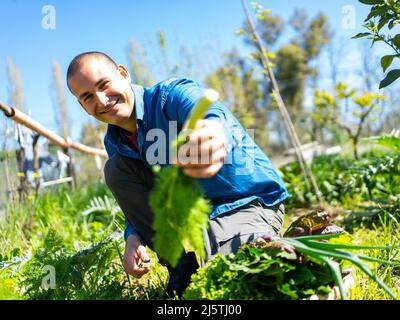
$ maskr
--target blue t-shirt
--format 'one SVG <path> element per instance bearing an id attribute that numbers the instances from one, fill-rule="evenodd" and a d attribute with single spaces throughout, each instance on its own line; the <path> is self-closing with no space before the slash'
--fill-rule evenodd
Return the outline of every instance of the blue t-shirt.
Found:
<path id="1" fill-rule="evenodd" d="M 205 119 L 214 120 L 222 124 L 225 131 L 227 155 L 224 160 L 224 164 L 218 173 L 210 178 L 198 180 L 204 190 L 206 196 L 212 203 L 211 219 L 217 216 L 247 204 L 256 199 L 268 206 L 273 206 L 288 197 L 288 193 L 282 180 L 268 158 L 254 142 L 251 136 L 227 108 L 221 103 L 217 101 L 211 105 L 206 114 Z M 148 166 L 156 164 L 161 166 L 168 165 L 172 156 L 170 149 L 170 143 L 181 130 L 193 106 L 202 96 L 205 88 L 193 81 L 185 78 L 179 79 L 174 78 L 159 83 L 150 88 L 132 85 L 134 96 L 134 108 L 136 116 L 137 136 L 139 151 L 127 144 L 122 129 L 114 125 L 109 125 L 104 141 L 106 150 L 110 158 L 116 153 L 126 157 L 140 159 Z M 133 226 L 126 220 L 125 240 L 130 234 L 137 233 Z"/>

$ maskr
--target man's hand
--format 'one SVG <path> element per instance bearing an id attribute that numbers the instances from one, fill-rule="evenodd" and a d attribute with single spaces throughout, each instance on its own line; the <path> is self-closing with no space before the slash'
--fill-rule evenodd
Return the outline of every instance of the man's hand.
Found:
<path id="1" fill-rule="evenodd" d="M 178 152 L 177 165 L 183 168 L 185 174 L 194 178 L 208 178 L 214 176 L 221 168 L 226 154 L 226 150 L 225 146 L 226 140 L 222 125 L 218 122 L 213 120 L 199 120 L 196 125 L 196 129 L 188 136 L 186 143 L 179 148 Z"/>
<path id="2" fill-rule="evenodd" d="M 136 278 L 140 278 L 150 270 L 150 258 L 147 252 L 145 246 L 141 242 L 140 238 L 134 234 L 128 237 L 126 241 L 123 264 L 126 272 Z"/>

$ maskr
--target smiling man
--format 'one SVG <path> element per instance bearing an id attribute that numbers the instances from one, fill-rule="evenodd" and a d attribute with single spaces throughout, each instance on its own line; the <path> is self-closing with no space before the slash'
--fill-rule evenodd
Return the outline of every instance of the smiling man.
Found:
<path id="1" fill-rule="evenodd" d="M 104 142 L 109 158 L 105 166 L 105 180 L 126 217 L 124 267 L 129 274 L 139 278 L 150 270 L 151 264 L 145 245 L 152 247 L 154 232 L 152 225 L 154 216 L 148 202 L 153 185 L 154 176 L 151 169 L 152 165 L 179 165 L 187 175 L 198 179 L 212 205 L 208 229 L 203 231 L 207 260 L 219 253 L 228 254 L 237 251 L 241 243 L 250 241 L 258 236 L 279 234 L 282 226 L 284 213 L 283 201 L 288 195 L 283 182 L 267 157 L 245 131 L 238 121 L 222 103 L 214 102 L 206 113 L 205 119 L 198 121 L 196 128 L 188 137 L 187 142 L 178 150 L 177 159 L 170 155 L 170 142 L 182 128 L 192 108 L 205 91 L 198 83 L 188 79 L 170 79 L 159 83 L 150 88 L 144 88 L 132 83 L 127 69 L 102 52 L 86 52 L 75 57 L 70 63 L 67 74 L 68 86 L 86 112 L 98 120 L 109 124 Z M 189 283 L 191 275 L 198 267 L 195 255 L 191 252 L 183 254 L 176 268 L 167 265 L 170 276 L 164 297 L 171 297 L 176 293 L 180 296 Z M 156 138 L 155 132 L 162 132 L 165 139 Z M 160 161 L 160 159 L 172 159 L 172 161 Z M 166 153 L 161 158 L 159 153 Z"/>

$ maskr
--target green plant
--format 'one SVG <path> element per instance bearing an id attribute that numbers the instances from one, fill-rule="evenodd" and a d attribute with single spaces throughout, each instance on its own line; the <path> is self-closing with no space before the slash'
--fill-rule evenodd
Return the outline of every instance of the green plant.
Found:
<path id="1" fill-rule="evenodd" d="M 400 153 L 400 130 L 395 130 L 395 129 L 389 134 L 385 134 L 378 136 L 366 138 L 365 137 L 364 141 L 377 144 L 390 148 L 398 153 Z"/>
<path id="2" fill-rule="evenodd" d="M 74 248 L 52 230 L 50 230 L 40 246 L 35 250 L 27 262 L 18 268 L 18 286 L 23 295 L 30 299 L 95 299 L 118 298 L 126 298 L 127 284 L 127 279 L 123 277 L 122 265 L 116 262 L 118 258 L 118 248 L 123 240 L 109 237 L 98 243 L 84 249 Z"/>
<path id="3" fill-rule="evenodd" d="M 184 250 L 196 252 L 198 256 L 204 257 L 204 243 L 202 233 L 202 229 L 206 227 L 211 208 L 209 202 L 204 197 L 203 192 L 196 180 L 184 175 L 179 167 L 175 166 L 170 166 L 162 168 L 158 171 L 154 188 L 150 196 L 150 204 L 155 215 L 153 226 L 155 231 L 154 246 L 156 251 L 160 256 L 168 261 L 173 266 L 175 267 Z M 203 97 L 197 102 L 185 124 L 184 129 L 178 136 L 173 146 L 178 150 L 180 146 L 186 142 L 186 137 L 190 131 L 194 129 L 197 121 L 203 117 L 210 104 L 218 99 L 218 94 L 212 90 L 206 90 Z"/>
<path id="4" fill-rule="evenodd" d="M 338 285 L 342 299 L 348 299 L 342 278 L 341 264 L 346 261 L 357 267 L 369 277 L 391 297 L 395 299 L 396 295 L 376 274 L 372 272 L 364 261 L 374 262 L 387 265 L 400 265 L 400 261 L 392 261 L 363 255 L 359 255 L 348 251 L 359 250 L 398 250 L 393 246 L 367 246 L 338 243 L 328 243 L 324 241 L 340 236 L 335 234 L 303 236 L 292 238 L 264 237 L 265 240 L 259 239 L 253 244 L 243 246 L 237 254 L 226 257 L 220 254 L 210 261 L 192 277 L 192 282 L 184 294 L 184 299 L 297 299 L 317 293 L 326 293 L 330 291 L 333 283 Z"/>
<path id="5" fill-rule="evenodd" d="M 335 85 L 334 92 L 331 96 L 326 90 L 321 91 L 317 88 L 314 92 L 314 111 L 310 114 L 314 121 L 321 124 L 330 124 L 334 125 L 333 128 L 337 127 L 346 132 L 352 144 L 354 158 L 359 159 L 358 148 L 358 144 L 361 138 L 365 126 L 368 122 L 368 118 L 375 109 L 380 105 L 381 101 L 386 98 L 382 95 L 371 92 L 365 92 L 357 96 L 356 97 L 357 89 L 349 89 L 345 83 L 340 82 Z M 354 120 L 351 122 L 356 122 L 356 126 L 349 123 L 348 114 L 351 110 Z M 346 113 L 344 118 L 344 112 Z"/>
<path id="6" fill-rule="evenodd" d="M 364 21 L 366 22 L 363 26 L 369 31 L 367 32 L 360 33 L 353 37 L 353 39 L 366 37 L 370 40 L 372 40 L 372 45 L 376 42 L 382 42 L 389 46 L 394 52 L 394 54 L 386 55 L 381 58 L 381 65 L 384 73 L 390 67 L 394 59 L 400 58 L 400 34 L 393 35 L 389 33 L 387 34 L 383 33 L 383 29 L 386 25 L 390 32 L 394 27 L 400 23 L 400 2 L 397 0 L 359 0 L 359 2 L 371 6 L 370 13 Z M 385 87 L 397 80 L 400 76 L 400 69 L 392 69 L 380 83 L 380 89 Z"/>

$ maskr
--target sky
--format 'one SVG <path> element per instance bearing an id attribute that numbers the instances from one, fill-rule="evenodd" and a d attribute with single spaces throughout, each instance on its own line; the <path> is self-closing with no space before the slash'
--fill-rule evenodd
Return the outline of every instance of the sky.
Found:
<path id="1" fill-rule="evenodd" d="M 212 61 L 206 65 L 215 65 L 219 52 L 228 51 L 235 47 L 242 52 L 250 50 L 234 32 L 242 26 L 244 15 L 240 0 L 115 0 L 111 1 L 99 0 L 70 0 L 66 1 L 54 0 L 0 0 L 0 101 L 8 104 L 7 58 L 11 58 L 18 67 L 22 77 L 25 100 L 25 108 L 33 118 L 52 130 L 57 131 L 54 114 L 51 84 L 51 60 L 59 61 L 64 75 L 71 59 L 81 52 L 95 50 L 107 52 L 117 63 L 128 64 L 126 52 L 130 38 L 134 38 L 140 43 L 154 41 L 157 32 L 162 31 L 168 43 L 183 43 L 189 48 L 207 48 L 201 56 Z M 355 0 L 261 0 L 257 2 L 270 10 L 272 14 L 279 14 L 285 21 L 289 19 L 295 8 L 303 8 L 312 16 L 321 11 L 327 15 L 337 38 L 345 39 L 346 44 L 357 40 L 350 40 L 351 36 L 363 31 L 362 24 L 369 11 L 369 7 L 361 4 Z M 88 116 L 81 108 L 74 97 L 68 91 L 68 106 L 72 139 L 77 140 L 81 134 L 82 123 L 88 120 Z M 349 62 L 357 57 L 357 53 L 352 52 Z M 354 17 L 354 23 L 348 23 L 349 16 Z M 175 59 L 176 51 L 171 53 L 171 60 Z M 4 125 L 4 121 L 0 118 L 0 125 Z"/>

